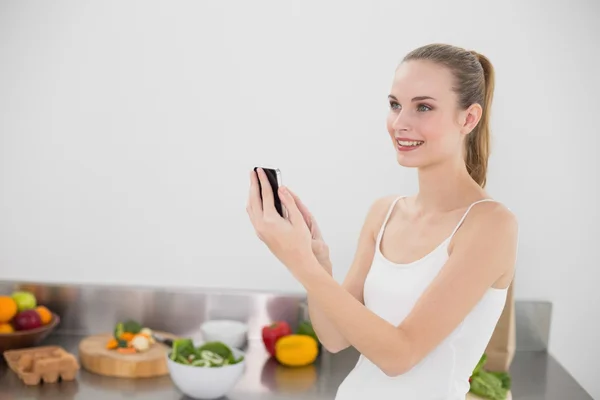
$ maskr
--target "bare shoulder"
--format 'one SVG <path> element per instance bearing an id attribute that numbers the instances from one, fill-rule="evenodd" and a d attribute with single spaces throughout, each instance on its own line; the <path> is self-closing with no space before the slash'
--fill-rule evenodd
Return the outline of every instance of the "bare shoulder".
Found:
<path id="1" fill-rule="evenodd" d="M 501 235 L 516 236 L 518 233 L 518 221 L 514 213 L 501 203 L 493 201 L 483 202 L 474 206 L 465 222 L 465 230 L 479 235 L 483 234 L 487 236 L 497 236 Z"/>
<path id="2" fill-rule="evenodd" d="M 514 253 L 516 253 L 518 237 L 518 222 L 516 217 L 507 207 L 500 203 L 495 202 L 483 202 L 475 205 L 468 214 L 462 226 L 458 231 L 450 247 L 450 254 L 455 253 L 475 255 L 474 253 L 479 253 L 494 254 L 503 253 L 509 258 L 513 258 Z"/>
<path id="3" fill-rule="evenodd" d="M 366 222 L 370 227 L 374 235 L 378 235 L 377 234 L 382 225 L 389 210 L 392 205 L 400 196 L 395 196 L 391 195 L 378 198 L 372 204 L 367 215 Z"/>

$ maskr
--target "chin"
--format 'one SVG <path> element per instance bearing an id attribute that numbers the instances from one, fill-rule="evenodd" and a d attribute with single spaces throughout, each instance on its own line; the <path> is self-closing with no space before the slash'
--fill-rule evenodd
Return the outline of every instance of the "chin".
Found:
<path id="1" fill-rule="evenodd" d="M 420 157 L 409 156 L 399 153 L 397 153 L 397 160 L 398 164 L 404 167 L 411 168 L 417 168 L 421 167 L 426 164 Z"/>

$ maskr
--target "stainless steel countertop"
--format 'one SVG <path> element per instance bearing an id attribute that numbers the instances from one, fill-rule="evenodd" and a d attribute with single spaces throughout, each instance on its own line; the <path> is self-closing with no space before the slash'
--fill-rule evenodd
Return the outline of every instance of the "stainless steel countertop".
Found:
<path id="1" fill-rule="evenodd" d="M 313 366 L 302 370 L 286 369 L 269 359 L 261 342 L 255 340 L 250 342 L 247 349 L 247 369 L 242 379 L 224 400 L 250 400 L 254 399 L 271 400 L 288 400 L 299 399 L 310 400 L 333 399 L 338 386 L 357 361 L 358 354 L 353 348 L 334 355 L 325 352 Z M 33 399 L 56 399 L 109 400 L 116 399 L 179 400 L 190 399 L 178 391 L 168 376 L 138 380 L 104 377 L 89 373 L 82 369 L 78 375 L 76 381 L 32 387 L 25 386 L 11 370 L 2 362 L 0 366 L 0 400 Z M 560 365 L 547 352 L 532 352 L 522 351 L 516 353 L 511 369 L 513 380 L 513 399 L 518 400 L 588 400 L 592 399 Z M 43 344 L 51 344 L 63 346 L 67 351 L 77 354 L 77 346 L 83 336 L 56 334 L 48 338 Z"/>

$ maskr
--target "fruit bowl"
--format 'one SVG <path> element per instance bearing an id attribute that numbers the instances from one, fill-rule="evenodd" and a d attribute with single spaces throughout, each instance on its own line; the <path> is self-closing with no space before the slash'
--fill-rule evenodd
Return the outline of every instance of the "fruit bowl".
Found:
<path id="1" fill-rule="evenodd" d="M 56 314 L 52 313 L 52 318 L 49 323 L 33 329 L 16 331 L 9 333 L 0 333 L 0 353 L 9 350 L 35 346 L 47 337 L 56 327 L 60 321 L 60 317 Z"/>

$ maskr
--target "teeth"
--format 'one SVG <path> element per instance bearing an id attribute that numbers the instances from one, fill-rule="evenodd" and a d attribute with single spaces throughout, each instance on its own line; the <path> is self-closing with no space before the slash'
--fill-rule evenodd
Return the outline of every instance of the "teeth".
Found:
<path id="1" fill-rule="evenodd" d="M 420 145 L 424 143 L 423 141 L 405 141 L 397 140 L 397 141 L 399 145 L 408 147 L 411 146 L 416 146 Z"/>

